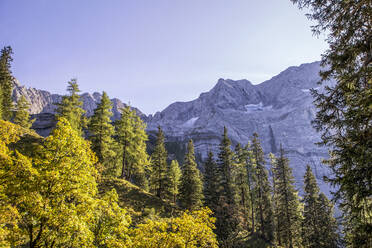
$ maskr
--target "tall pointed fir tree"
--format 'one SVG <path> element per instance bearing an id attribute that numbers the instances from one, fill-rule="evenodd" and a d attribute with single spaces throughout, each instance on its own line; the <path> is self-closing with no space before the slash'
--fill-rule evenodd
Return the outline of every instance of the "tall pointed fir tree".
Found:
<path id="1" fill-rule="evenodd" d="M 4 120 L 10 121 L 12 117 L 13 103 L 12 99 L 13 81 L 14 79 L 12 75 L 11 69 L 11 62 L 13 61 L 12 56 L 13 52 L 11 47 L 7 46 L 1 50 L 0 63 L 0 91 L 1 95 L 0 97 L 1 103 L 0 101 L 1 109 L 1 118 Z"/>
<path id="2" fill-rule="evenodd" d="M 273 174 L 275 181 L 276 189 L 275 196 L 277 197 L 276 202 L 277 203 L 275 213 L 276 219 L 280 222 L 278 223 L 277 238 L 280 243 L 278 245 L 291 248 L 301 246 L 301 224 L 302 218 L 298 193 L 295 189 L 294 182 L 295 184 L 294 178 L 292 174 L 292 170 L 289 166 L 289 161 L 284 155 L 284 151 L 281 145 L 280 148 L 280 157 L 278 157 L 273 169 Z"/>
<path id="3" fill-rule="evenodd" d="M 137 116 L 136 112 L 128 106 L 125 108 L 121 109 L 121 117 L 115 124 L 117 137 L 120 148 L 118 154 L 120 157 L 121 164 L 120 168 L 120 177 L 134 183 L 144 189 L 147 189 L 148 185 L 147 179 L 145 173 L 145 169 L 149 164 L 149 158 L 146 151 L 146 142 L 148 137 L 145 131 L 146 126 L 141 119 Z"/>
<path id="4" fill-rule="evenodd" d="M 169 181 L 167 171 L 167 152 L 165 148 L 164 141 L 164 134 L 160 126 L 158 128 L 156 143 L 155 148 L 151 156 L 151 165 L 150 186 L 150 190 L 160 198 L 164 199 L 164 198 L 168 197 L 169 193 Z"/>
<path id="5" fill-rule="evenodd" d="M 319 227 L 320 237 L 320 247 L 331 248 L 335 248 L 340 247 L 340 237 L 338 233 L 338 227 L 336 219 L 334 217 L 333 205 L 327 198 L 324 193 L 319 193 L 319 214 L 318 218 L 320 223 Z"/>
<path id="6" fill-rule="evenodd" d="M 34 119 L 30 119 L 29 108 L 29 104 L 26 98 L 22 95 L 18 100 L 16 105 L 15 108 L 14 114 L 13 123 L 17 124 L 23 127 L 28 129 L 31 128 L 32 125 L 35 120 Z"/>
<path id="7" fill-rule="evenodd" d="M 178 162 L 177 160 L 172 160 L 168 171 L 169 185 L 170 195 L 171 199 L 175 205 L 177 203 L 177 199 L 179 195 L 179 191 L 181 180 L 182 173 Z"/>
<path id="8" fill-rule="evenodd" d="M 338 247 L 337 223 L 333 216 L 332 206 L 326 197 L 322 192 L 319 196 L 319 188 L 309 165 L 308 164 L 304 178 L 304 195 L 303 199 L 304 207 L 304 217 L 302 230 L 303 232 L 302 239 L 304 247 L 308 247 L 312 248 L 321 247 L 334 248 Z"/>
<path id="9" fill-rule="evenodd" d="M 182 167 L 182 172 L 180 188 L 180 204 L 183 209 L 186 209 L 191 211 L 199 208 L 202 206 L 203 194 L 203 184 L 200 172 L 195 161 L 194 148 L 193 141 L 190 139 L 187 146 L 187 151 L 185 155 L 184 163 Z"/>
<path id="10" fill-rule="evenodd" d="M 257 183 L 255 188 L 256 194 L 256 211 L 257 219 L 256 217 L 257 224 L 259 228 L 259 232 L 261 237 L 268 242 L 272 242 L 274 238 L 273 213 L 273 209 L 271 199 L 271 188 L 270 183 L 268 179 L 268 173 L 265 167 L 265 163 L 264 154 L 257 133 L 254 132 L 252 142 L 252 156 L 254 161 L 256 165 L 256 169 Z"/>
<path id="11" fill-rule="evenodd" d="M 234 161 L 234 168 L 233 172 L 234 182 L 236 189 L 236 200 L 238 208 L 239 214 L 239 225 L 241 229 L 246 231 L 250 228 L 249 215 L 250 204 L 249 197 L 249 193 L 247 175 L 247 158 L 248 154 L 246 150 L 238 143 L 235 148 Z"/>
<path id="12" fill-rule="evenodd" d="M 56 108 L 57 117 L 62 117 L 66 119 L 70 123 L 71 127 L 75 130 L 82 136 L 83 134 L 83 129 L 85 126 L 85 121 L 84 117 L 85 111 L 82 107 L 84 103 L 80 100 L 80 96 L 78 94 L 80 91 L 77 83 L 77 79 L 71 79 L 68 83 L 67 92 L 68 90 L 68 95 L 63 96 L 61 102 L 57 104 L 57 110 Z"/>
<path id="13" fill-rule="evenodd" d="M 250 209 L 249 213 L 251 226 L 250 229 L 251 233 L 253 233 L 256 231 L 255 226 L 256 228 L 255 219 L 256 213 L 255 209 L 256 201 L 256 195 L 255 188 L 257 184 L 256 167 L 256 163 L 252 155 L 252 152 L 251 145 L 248 143 L 244 148 L 245 153 L 247 153 L 246 161 L 247 181 L 247 186 L 249 197 L 249 203 Z"/>
<path id="14" fill-rule="evenodd" d="M 218 203 L 217 184 L 218 183 L 217 170 L 217 165 L 213 157 L 213 152 L 209 150 L 207 159 L 204 165 L 204 199 L 205 205 L 211 209 L 214 213 L 216 211 Z"/>
<path id="15" fill-rule="evenodd" d="M 115 142 L 112 136 L 115 134 L 113 124 L 112 126 L 110 117 L 113 115 L 111 111 L 112 107 L 112 104 L 106 92 L 103 92 L 102 97 L 100 102 L 97 106 L 92 117 L 90 118 L 88 126 L 89 134 L 89 139 L 91 142 L 92 149 L 96 154 L 98 158 L 98 161 L 102 164 L 104 173 L 107 174 L 113 174 L 113 166 L 115 162 Z"/>
<path id="16" fill-rule="evenodd" d="M 235 200 L 235 193 L 231 172 L 233 161 L 232 162 L 233 153 L 230 148 L 231 142 L 228 136 L 226 127 L 224 127 L 224 131 L 221 143 L 219 147 L 219 151 L 217 164 L 218 180 L 218 184 L 216 188 L 218 195 L 218 206 L 215 212 L 216 222 L 216 233 L 220 242 L 222 246 L 226 246 L 232 244 L 237 234 L 236 232 L 238 223 L 236 203 Z"/>

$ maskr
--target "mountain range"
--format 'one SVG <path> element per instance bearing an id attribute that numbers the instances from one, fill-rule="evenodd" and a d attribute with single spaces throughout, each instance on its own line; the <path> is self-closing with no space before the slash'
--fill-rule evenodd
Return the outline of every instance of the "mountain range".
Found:
<path id="1" fill-rule="evenodd" d="M 224 126 L 228 128 L 229 137 L 234 145 L 238 143 L 247 144 L 255 132 L 259 134 L 265 154 L 272 153 L 277 154 L 281 144 L 285 150 L 300 190 L 307 163 L 311 166 L 320 186 L 321 190 L 329 195 L 330 190 L 329 185 L 324 183 L 322 178 L 330 172 L 320 161 L 328 156 L 327 148 L 317 146 L 315 143 L 320 141 L 320 134 L 310 125 L 316 113 L 310 89 L 324 90 L 317 84 L 320 80 L 319 72 L 321 68 L 319 62 L 290 67 L 271 79 L 256 85 L 247 80 L 219 79 L 217 83 L 210 91 L 202 93 L 197 99 L 187 102 L 175 102 L 156 114 L 147 116 L 137 109 L 137 113 L 147 124 L 147 131 L 152 137 L 160 125 L 164 131 L 168 142 L 177 143 L 180 147 L 184 147 L 188 139 L 193 139 L 196 152 L 204 159 L 209 150 L 217 152 Z M 13 93 L 15 101 L 23 94 L 30 103 L 30 110 L 35 120 L 33 127 L 38 133 L 44 136 L 48 135 L 55 124 L 54 118 L 55 104 L 61 100 L 62 96 L 45 91 L 22 86 L 16 81 Z M 88 116 L 92 115 L 95 108 L 101 97 L 100 93 L 96 92 L 92 94 L 86 93 L 81 95 L 83 106 Z M 114 98 L 113 103 L 113 120 L 120 117 L 120 108 L 126 106 L 121 100 Z M 335 82 L 326 82 L 330 84 Z"/>

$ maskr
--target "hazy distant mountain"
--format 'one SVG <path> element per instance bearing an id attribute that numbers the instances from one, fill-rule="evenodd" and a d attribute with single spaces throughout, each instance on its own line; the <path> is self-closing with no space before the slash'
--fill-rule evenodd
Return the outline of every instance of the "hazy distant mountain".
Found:
<path id="1" fill-rule="evenodd" d="M 310 92 L 310 88 L 318 88 L 320 62 L 315 62 L 295 67 L 291 67 L 271 79 L 255 86 L 247 80 L 241 80 L 219 79 L 216 85 L 208 92 L 202 93 L 197 99 L 187 102 L 175 102 L 162 111 L 150 116 L 146 116 L 137 109 L 137 113 L 147 122 L 149 134 L 153 134 L 159 125 L 164 129 L 168 141 L 181 147 L 185 145 L 188 139 L 193 138 L 196 151 L 204 158 L 208 150 L 217 151 L 224 125 L 228 128 L 229 136 L 234 144 L 239 143 L 246 144 L 254 132 L 258 133 L 262 141 L 263 148 L 266 153 L 277 153 L 281 143 L 287 152 L 298 186 L 302 185 L 306 164 L 310 165 L 319 181 L 320 186 L 325 192 L 329 193 L 329 186 L 322 182 L 322 177 L 327 174 L 327 168 L 321 164 L 321 160 L 328 156 L 327 149 L 314 144 L 320 140 L 320 134 L 315 131 L 311 125 L 316 113 Z M 31 112 L 37 119 L 33 127 L 42 135 L 47 135 L 53 126 L 54 103 L 61 101 L 61 96 L 44 91 L 31 88 L 26 88 L 17 84 L 14 90 L 14 98 L 24 94 L 31 104 Z M 100 93 L 83 93 L 82 98 L 88 116 L 92 114 L 101 97 Z M 119 109 L 126 105 L 117 99 L 113 99 L 113 120 L 120 116 Z"/>

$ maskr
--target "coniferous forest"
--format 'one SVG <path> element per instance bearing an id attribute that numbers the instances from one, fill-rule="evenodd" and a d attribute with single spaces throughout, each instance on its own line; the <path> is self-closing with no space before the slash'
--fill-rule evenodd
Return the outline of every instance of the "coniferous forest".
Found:
<path id="1" fill-rule="evenodd" d="M 80 98 L 78 81 L 72 78 L 67 84 L 67 92 L 56 106 L 56 126 L 48 137 L 41 137 L 32 129 L 33 119 L 28 111 L 29 103 L 24 96 L 14 103 L 12 94 L 14 79 L 11 68 L 13 59 L 13 49 L 8 45 L 1 50 L 0 69 L 0 247 L 96 247 L 105 248 L 126 247 L 130 248 L 153 247 L 284 247 L 288 248 L 301 247 L 372 247 L 372 241 L 372 88 L 371 1 L 291 0 L 298 6 L 309 10 L 308 17 L 316 23 L 312 28 L 315 34 L 326 32 L 330 49 L 321 57 L 325 69 L 321 74 L 323 82 L 333 77 L 337 83 L 326 87 L 325 93 L 312 90 L 318 112 L 312 125 L 323 135 L 320 145 L 329 146 L 330 157 L 323 162 L 333 172 L 324 179 L 336 188 L 331 199 L 320 189 L 311 167 L 307 165 L 303 180 L 303 188 L 298 188 L 292 172 L 291 162 L 286 155 L 286 147 L 281 146 L 277 155 L 263 151 L 259 133 L 252 133 L 248 144 L 232 144 L 227 126 L 222 129 L 218 148 L 211 150 L 201 162 L 196 157 L 193 140 L 187 142 L 182 160 L 170 159 L 166 146 L 168 134 L 159 126 L 151 150 L 145 123 L 129 105 L 122 109 L 120 118 L 112 122 L 112 102 L 105 91 L 92 116 L 87 117 Z M 336 218 L 335 213 L 336 206 L 342 214 Z"/>

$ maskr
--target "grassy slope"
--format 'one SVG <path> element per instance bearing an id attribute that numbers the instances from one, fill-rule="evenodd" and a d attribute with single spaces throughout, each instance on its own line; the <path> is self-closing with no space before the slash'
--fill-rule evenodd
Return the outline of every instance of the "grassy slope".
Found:
<path id="1" fill-rule="evenodd" d="M 111 178 L 107 177 L 103 178 L 99 184 L 99 190 L 101 194 L 113 188 L 115 188 L 119 196 L 119 205 L 126 208 L 131 210 L 132 214 L 136 219 L 141 220 L 145 217 L 150 217 L 155 214 L 164 217 L 168 217 L 180 211 L 175 205 L 170 202 L 162 200 L 154 195 L 143 190 L 137 186 L 125 180 L 116 178 Z"/>

